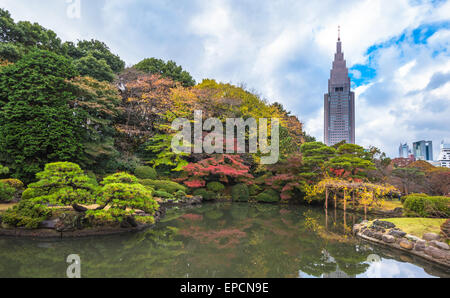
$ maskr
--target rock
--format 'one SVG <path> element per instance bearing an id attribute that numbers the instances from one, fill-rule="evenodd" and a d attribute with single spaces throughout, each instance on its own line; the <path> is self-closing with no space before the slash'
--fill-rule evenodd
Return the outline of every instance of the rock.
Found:
<path id="1" fill-rule="evenodd" d="M 383 241 L 383 233 L 378 232 L 374 232 L 372 237 L 376 239 L 381 241 L 382 239 Z"/>
<path id="2" fill-rule="evenodd" d="M 442 236 L 443 234 L 446 239 L 450 239 L 450 219 L 449 219 L 441 226 L 441 230 Z"/>
<path id="3" fill-rule="evenodd" d="M 406 232 L 404 232 L 400 230 L 391 230 L 389 233 L 389 235 L 399 238 L 404 238 L 402 237 L 406 236 Z"/>
<path id="4" fill-rule="evenodd" d="M 423 240 L 413 235 L 408 234 L 404 237 L 407 239 L 414 242 L 419 242 L 417 241 Z"/>
<path id="5" fill-rule="evenodd" d="M 381 227 L 387 229 L 391 229 L 396 227 L 395 224 L 394 224 L 390 222 L 377 220 L 373 222 L 373 226 Z"/>
<path id="6" fill-rule="evenodd" d="M 440 236 L 434 233 L 425 233 L 422 238 L 427 241 L 439 240 L 440 238 Z"/>
<path id="7" fill-rule="evenodd" d="M 129 215 L 126 219 L 126 220 L 131 226 L 135 228 L 138 227 L 138 224 L 135 218 L 136 217 L 130 216 Z"/>
<path id="8" fill-rule="evenodd" d="M 133 227 L 132 226 L 127 220 L 123 220 L 120 224 L 120 227 L 124 229 L 128 229 Z"/>
<path id="9" fill-rule="evenodd" d="M 46 229 L 56 229 L 57 225 L 59 221 L 60 220 L 56 219 L 54 220 L 46 220 L 40 223 L 39 228 Z"/>
<path id="10" fill-rule="evenodd" d="M 367 220 L 363 220 L 361 223 L 361 225 L 367 225 L 369 222 Z"/>
<path id="11" fill-rule="evenodd" d="M 384 233 L 387 231 L 382 227 L 373 225 L 369 228 L 372 230 L 378 232 Z"/>
<path id="12" fill-rule="evenodd" d="M 387 243 L 395 243 L 395 237 L 390 235 L 383 235 L 382 238 L 383 241 Z"/>
<path id="13" fill-rule="evenodd" d="M 363 235 L 365 235 L 365 236 L 373 238 L 374 232 L 373 232 L 368 229 L 367 229 L 363 231 Z"/>
<path id="14" fill-rule="evenodd" d="M 434 240 L 429 242 L 430 245 L 443 250 L 450 250 L 450 249 L 449 245 L 443 242 L 440 242 L 436 240 Z"/>
<path id="15" fill-rule="evenodd" d="M 417 251 L 424 251 L 426 247 L 426 241 L 424 240 L 418 240 L 415 245 L 414 249 Z"/>
<path id="16" fill-rule="evenodd" d="M 352 232 L 353 232 L 353 235 L 357 235 L 355 234 L 359 233 L 360 229 L 360 225 L 354 225 Z"/>
<path id="17" fill-rule="evenodd" d="M 445 251 L 432 246 L 429 246 L 424 249 L 425 254 L 426 254 L 433 257 L 433 258 L 440 259 L 445 259 L 449 257 L 449 253 Z"/>
<path id="18" fill-rule="evenodd" d="M 400 246 L 401 247 L 408 250 L 412 250 L 414 246 L 415 245 L 411 242 L 407 240 L 401 240 L 399 244 Z"/>

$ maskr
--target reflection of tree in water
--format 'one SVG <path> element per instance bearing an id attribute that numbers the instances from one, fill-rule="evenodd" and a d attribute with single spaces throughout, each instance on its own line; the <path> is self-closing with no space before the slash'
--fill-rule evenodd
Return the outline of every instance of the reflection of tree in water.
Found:
<path id="1" fill-rule="evenodd" d="M 78 254 L 81 258 L 82 277 L 158 277 L 158 272 L 164 275 L 164 271 L 173 259 L 183 253 L 182 243 L 173 239 L 177 231 L 168 227 L 162 230 L 148 230 L 144 232 L 131 235 L 89 238 L 73 240 L 40 242 L 28 240 L 6 239 L 0 239 L 0 277 L 65 277 L 67 266 L 66 259 L 69 254 Z"/>
<path id="2" fill-rule="evenodd" d="M 155 229 L 128 235 L 46 242 L 4 238 L 0 240 L 0 277 L 64 277 L 67 268 L 66 259 L 69 254 L 80 254 L 82 277 L 297 277 L 299 272 L 318 277 L 335 275 L 354 276 L 365 272 L 369 266 L 366 262 L 368 255 L 373 252 L 372 246 L 361 246 L 352 238 L 343 236 L 343 222 L 337 218 L 329 217 L 329 223 L 337 222 L 334 228 L 331 223 L 327 230 L 325 226 L 326 219 L 322 209 L 270 205 L 230 204 L 206 204 L 197 208 L 177 210 L 169 210 L 166 219 Z"/>

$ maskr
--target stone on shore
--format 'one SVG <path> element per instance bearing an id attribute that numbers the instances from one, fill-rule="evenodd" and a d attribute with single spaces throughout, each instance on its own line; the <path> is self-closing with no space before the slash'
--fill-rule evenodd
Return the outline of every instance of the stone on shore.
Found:
<path id="1" fill-rule="evenodd" d="M 427 241 L 439 240 L 440 238 L 440 236 L 434 233 L 425 233 L 422 238 Z"/>
<path id="2" fill-rule="evenodd" d="M 414 246 L 413 243 L 407 240 L 401 240 L 399 244 L 400 246 L 401 247 L 408 250 L 412 250 Z"/>
<path id="3" fill-rule="evenodd" d="M 433 257 L 433 258 L 440 259 L 445 259 L 449 257 L 449 254 L 444 251 L 432 246 L 429 246 L 424 249 L 425 254 L 426 254 Z"/>
<path id="4" fill-rule="evenodd" d="M 379 227 L 387 229 L 391 229 L 396 227 L 395 224 L 391 223 L 392 222 L 384 221 L 376 220 L 373 222 L 373 226 Z"/>
<path id="5" fill-rule="evenodd" d="M 387 243 L 395 243 L 395 237 L 390 235 L 383 235 L 382 238 L 383 241 Z"/>
<path id="6" fill-rule="evenodd" d="M 415 245 L 414 249 L 417 251 L 424 251 L 426 247 L 426 241 L 424 240 L 418 240 Z"/>
<path id="7" fill-rule="evenodd" d="M 403 238 L 406 234 L 407 233 L 400 230 L 391 230 L 389 233 L 389 235 L 399 238 Z"/>
<path id="8" fill-rule="evenodd" d="M 436 240 L 434 240 L 429 242 L 430 244 L 430 245 L 443 250 L 450 250 L 450 249 L 449 245 L 443 242 L 440 242 Z"/>

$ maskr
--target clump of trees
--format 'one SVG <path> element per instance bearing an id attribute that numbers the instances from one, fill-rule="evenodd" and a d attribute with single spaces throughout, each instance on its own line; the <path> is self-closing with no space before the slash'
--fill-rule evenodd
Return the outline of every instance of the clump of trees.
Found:
<path id="1" fill-rule="evenodd" d="M 71 208 L 73 212 L 83 213 L 86 217 L 101 223 L 109 223 L 122 222 L 126 220 L 134 222 L 153 223 L 154 219 L 153 214 L 158 210 L 159 206 L 152 196 L 153 189 L 143 186 L 135 176 L 125 173 L 119 173 L 105 177 L 99 186 L 96 180 L 86 175 L 79 165 L 68 162 L 58 162 L 45 165 L 45 170 L 35 175 L 38 181 L 29 185 L 22 195 L 22 199 L 19 204 L 8 210 L 2 216 L 2 221 L 8 224 L 19 227 L 37 228 L 42 221 L 50 218 L 60 210 L 56 207 Z M 91 204 L 96 207 L 88 208 Z M 145 213 L 138 215 L 138 211 Z"/>

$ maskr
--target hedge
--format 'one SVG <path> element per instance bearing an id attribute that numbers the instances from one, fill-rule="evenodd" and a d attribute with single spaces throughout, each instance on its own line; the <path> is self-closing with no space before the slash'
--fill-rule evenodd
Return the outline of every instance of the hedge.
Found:
<path id="1" fill-rule="evenodd" d="M 231 193 L 233 201 L 242 202 L 248 202 L 250 196 L 248 186 L 244 184 L 238 184 L 233 187 Z"/>
<path id="2" fill-rule="evenodd" d="M 446 218 L 450 217 L 450 197 L 428 196 L 420 194 L 414 194 L 405 197 L 405 200 L 403 205 L 406 211 L 406 214 L 410 216 L 433 217 L 439 217 Z"/>
<path id="3" fill-rule="evenodd" d="M 213 192 L 206 189 L 198 189 L 193 192 L 194 196 L 200 196 L 202 197 L 204 201 L 211 201 L 216 199 L 217 197 L 216 193 Z"/>
<path id="4" fill-rule="evenodd" d="M 135 169 L 134 173 L 137 178 L 142 179 L 150 179 L 154 180 L 157 179 L 157 173 L 155 169 L 151 167 L 147 166 L 139 166 Z"/>
<path id="5" fill-rule="evenodd" d="M 207 189 L 210 191 L 217 192 L 215 193 L 221 192 L 225 190 L 225 186 L 221 183 L 217 182 L 210 182 L 209 184 L 208 182 Z"/>
<path id="6" fill-rule="evenodd" d="M 167 180 L 159 180 L 143 179 L 145 180 L 140 180 L 140 183 L 145 186 L 148 186 L 153 188 L 157 191 L 164 191 L 171 194 L 175 194 L 176 192 L 181 191 L 186 193 L 188 189 L 184 186 L 175 182 Z"/>
<path id="7" fill-rule="evenodd" d="M 276 203 L 280 201 L 280 199 L 279 195 L 275 190 L 269 189 L 256 196 L 255 199 L 257 202 L 266 203 Z"/>

